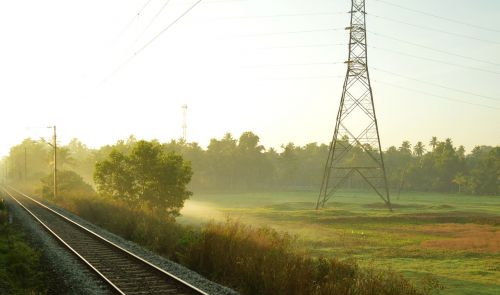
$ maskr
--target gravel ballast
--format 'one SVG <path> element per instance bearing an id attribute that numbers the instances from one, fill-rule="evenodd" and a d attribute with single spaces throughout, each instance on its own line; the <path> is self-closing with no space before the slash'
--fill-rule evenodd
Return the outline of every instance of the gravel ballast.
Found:
<path id="1" fill-rule="evenodd" d="M 26 235 L 30 243 L 33 247 L 41 252 L 41 259 L 42 269 L 46 274 L 48 289 L 48 294 L 102 295 L 113 294 L 110 288 L 95 274 L 88 269 L 77 257 L 72 254 L 58 241 L 52 236 L 27 212 L 8 196 L 6 199 L 10 213 L 13 217 L 13 222 L 19 225 Z"/>
<path id="2" fill-rule="evenodd" d="M 65 270 L 57 272 L 68 286 L 80 285 L 82 288 L 76 292 L 69 290 L 71 294 L 109 294 L 109 290 L 107 286 L 103 286 L 102 280 L 88 270 L 88 268 L 75 258 L 44 230 L 38 222 L 34 219 L 16 203 L 9 199 L 10 206 L 16 218 L 31 235 L 36 237 L 35 241 L 42 249 L 43 253 L 48 259 L 58 265 L 59 260 L 65 266 Z M 183 266 L 162 257 L 130 241 L 126 240 L 99 227 L 62 208 L 44 202 L 45 205 L 112 242 L 164 270 L 200 289 L 209 294 L 222 295 L 233 295 L 240 294 L 233 290 L 213 282 L 194 272 Z"/>

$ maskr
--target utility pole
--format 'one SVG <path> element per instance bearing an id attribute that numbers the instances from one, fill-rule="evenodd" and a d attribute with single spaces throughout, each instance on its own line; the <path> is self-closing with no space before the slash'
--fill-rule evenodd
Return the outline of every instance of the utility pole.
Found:
<path id="1" fill-rule="evenodd" d="M 57 189 L 58 185 L 57 180 L 57 140 L 56 127 L 55 125 L 53 126 L 46 127 L 53 129 L 53 142 L 48 144 L 53 147 L 53 160 L 54 164 L 53 173 L 54 174 L 53 181 L 53 195 L 55 200 L 57 197 Z"/>
<path id="2" fill-rule="evenodd" d="M 378 124 L 375 112 L 372 89 L 370 82 L 367 59 L 366 19 L 365 0 L 352 0 L 350 26 L 345 29 L 350 31 L 349 52 L 349 57 L 347 61 L 347 71 L 345 79 L 334 131 L 333 138 L 330 144 L 329 153 L 326 163 L 320 192 L 317 202 L 316 209 L 324 207 L 326 203 L 345 182 L 353 176 L 358 176 L 370 186 L 392 211 L 391 206 L 383 157 L 381 148 Z"/>
<path id="3" fill-rule="evenodd" d="M 53 129 L 53 139 L 54 157 L 54 199 L 58 198 L 57 197 L 58 184 L 57 179 L 57 142 L 56 127 L 54 124 Z"/>
<path id="4" fill-rule="evenodd" d="M 185 143 L 187 140 L 187 108 L 188 108 L 187 104 L 183 104 L 181 108 L 182 108 L 183 119 L 182 126 L 183 131 L 182 138 Z"/>
<path id="5" fill-rule="evenodd" d="M 27 179 L 27 150 L 25 146 L 24 148 L 24 180 L 26 183 Z"/>

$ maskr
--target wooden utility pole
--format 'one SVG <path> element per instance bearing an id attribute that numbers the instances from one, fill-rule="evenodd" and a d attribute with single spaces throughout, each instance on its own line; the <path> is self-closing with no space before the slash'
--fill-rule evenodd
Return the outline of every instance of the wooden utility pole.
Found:
<path id="1" fill-rule="evenodd" d="M 57 142 L 56 127 L 54 124 L 53 129 L 53 143 L 54 155 L 53 153 L 54 161 L 54 199 L 58 198 L 57 197 Z"/>
<path id="2" fill-rule="evenodd" d="M 25 146 L 24 148 L 24 180 L 26 183 L 27 179 L 27 150 Z"/>

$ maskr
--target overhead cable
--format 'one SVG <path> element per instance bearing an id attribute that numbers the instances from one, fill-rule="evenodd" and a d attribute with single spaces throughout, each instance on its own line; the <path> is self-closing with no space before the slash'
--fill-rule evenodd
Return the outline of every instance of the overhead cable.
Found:
<path id="1" fill-rule="evenodd" d="M 368 31 L 368 33 L 377 36 L 388 39 L 418 47 L 445 54 L 447 55 L 454 56 L 478 62 L 480 62 L 497 66 L 500 66 L 500 63 L 493 62 L 488 60 L 479 59 L 474 57 L 458 54 L 452 52 L 434 48 L 432 47 L 416 43 L 409 41 L 403 40 L 398 38 L 375 32 L 371 31 Z"/>
<path id="2" fill-rule="evenodd" d="M 103 80 L 98 86 L 99 87 L 104 84 L 113 76 L 117 73 L 125 66 L 141 53 L 147 48 L 163 34 L 171 28 L 185 16 L 199 4 L 204 0 L 198 0 L 195 2 L 179 16 L 163 29 L 147 42 L 137 50 L 113 70 L 110 75 Z"/>
<path id="3" fill-rule="evenodd" d="M 415 78 L 410 77 L 393 72 L 375 67 L 371 67 L 376 71 L 386 73 L 395 76 L 409 80 L 412 80 L 420 83 L 427 84 L 432 86 L 441 88 L 457 92 L 474 96 L 490 100 L 496 101 L 500 101 L 500 98 L 496 97 L 493 97 L 475 93 L 451 87 L 436 83 L 422 80 Z"/>
<path id="4" fill-rule="evenodd" d="M 221 38 L 223 39 L 227 39 L 244 38 L 249 37 L 270 36 L 276 35 L 297 34 L 306 33 L 321 32 L 334 31 L 345 30 L 345 28 L 328 28 L 326 29 L 315 29 L 307 30 L 289 31 L 279 32 L 263 33 L 247 34 L 239 35 L 235 35 L 227 37 Z"/>
<path id="5" fill-rule="evenodd" d="M 403 24 L 405 25 L 414 27 L 425 30 L 437 32 L 453 36 L 458 37 L 474 40 L 492 44 L 500 45 L 499 41 L 490 40 L 479 38 L 472 36 L 460 34 L 448 31 L 420 25 L 407 22 L 394 19 L 382 16 L 376 15 L 369 13 L 371 14 L 366 14 L 383 20 Z"/>
<path id="6" fill-rule="evenodd" d="M 468 66 L 450 62 L 445 61 L 421 56 L 414 55 L 403 52 L 397 51 L 390 49 L 372 46 L 368 47 L 372 48 L 389 52 L 396 54 L 410 57 L 425 60 L 443 64 L 445 64 L 453 66 L 471 70 L 489 73 L 500 75 L 500 72 L 476 67 Z"/>
<path id="7" fill-rule="evenodd" d="M 146 7 L 150 4 L 151 0 L 147 0 L 140 10 L 136 13 L 133 17 L 125 26 L 120 32 L 118 36 L 122 36 L 134 22 L 142 13 Z"/>
<path id="8" fill-rule="evenodd" d="M 166 0 L 159 10 L 150 21 L 147 25 L 140 33 L 137 37 L 134 42 L 134 44 L 137 43 L 137 42 L 151 26 L 167 6 L 170 2 L 170 0 Z"/>
<path id="9" fill-rule="evenodd" d="M 434 14 L 415 9 L 403 6 L 403 5 L 398 4 L 383 0 L 374 0 L 378 2 L 379 2 L 396 7 L 409 11 L 432 17 L 450 22 L 459 24 L 487 31 L 493 32 L 500 33 L 500 30 L 498 29 L 481 26 L 471 23 L 464 22 L 459 20 L 441 16 Z"/>
<path id="10" fill-rule="evenodd" d="M 430 96 L 442 99 L 460 103 L 465 104 L 477 106 L 495 110 L 500 110 L 500 108 L 487 105 L 473 103 L 471 102 L 438 95 L 420 90 L 405 87 L 395 84 L 377 80 L 373 80 L 373 82 L 387 85 L 392 87 L 399 88 L 405 90 Z"/>

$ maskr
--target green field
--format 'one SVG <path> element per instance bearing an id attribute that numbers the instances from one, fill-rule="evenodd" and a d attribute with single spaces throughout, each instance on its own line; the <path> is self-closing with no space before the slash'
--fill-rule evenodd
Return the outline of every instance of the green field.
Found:
<path id="1" fill-rule="evenodd" d="M 230 217 L 255 226 L 267 225 L 296 235 L 300 246 L 315 256 L 334 256 L 347 259 L 354 258 L 361 265 L 384 269 L 391 269 L 404 273 L 407 277 L 415 278 L 430 274 L 438 278 L 445 287 L 441 294 L 500 294 L 500 196 L 473 196 L 427 193 L 405 193 L 393 201 L 394 209 L 392 213 L 385 208 L 381 200 L 376 195 L 360 192 L 343 192 L 331 199 L 326 208 L 319 211 L 314 210 L 317 192 L 275 192 L 268 193 L 196 193 L 187 203 L 178 222 L 185 223 L 197 223 L 209 220 L 221 220 Z"/>

